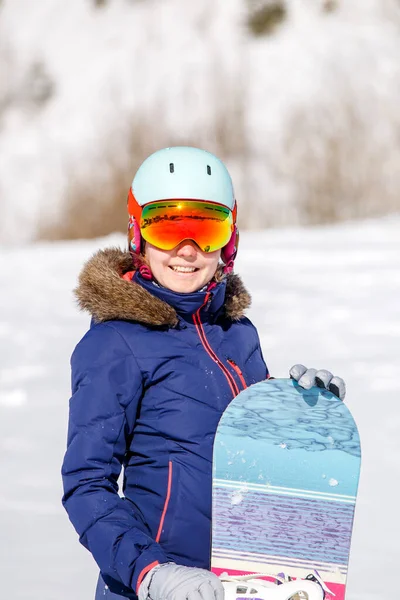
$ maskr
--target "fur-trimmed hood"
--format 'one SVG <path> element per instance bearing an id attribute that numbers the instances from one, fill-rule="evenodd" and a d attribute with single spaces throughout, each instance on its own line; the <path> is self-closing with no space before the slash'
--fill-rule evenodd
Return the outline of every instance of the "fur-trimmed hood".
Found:
<path id="1" fill-rule="evenodd" d="M 134 270 L 131 256 L 129 252 L 125 252 L 118 248 L 110 248 L 96 252 L 87 262 L 80 273 L 78 285 L 74 292 L 80 308 L 90 313 L 96 322 L 101 322 L 111 320 L 131 320 L 153 326 L 176 326 L 178 322 L 177 312 L 171 305 L 152 294 L 139 284 L 133 281 L 122 279 L 124 274 Z M 251 304 L 251 298 L 239 276 L 234 274 L 228 274 L 226 278 L 226 289 L 224 305 L 225 316 L 232 320 L 238 320 L 243 317 L 246 310 Z M 222 269 L 218 269 L 216 276 L 217 281 L 224 279 Z"/>

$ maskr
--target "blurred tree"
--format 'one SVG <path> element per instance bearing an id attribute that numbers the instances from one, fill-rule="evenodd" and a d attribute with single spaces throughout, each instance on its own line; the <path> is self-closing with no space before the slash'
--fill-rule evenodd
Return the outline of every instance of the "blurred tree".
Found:
<path id="1" fill-rule="evenodd" d="M 260 1 L 258 0 L 248 0 L 249 10 L 247 21 L 247 26 L 254 36 L 272 35 L 280 24 L 286 19 L 287 14 L 287 10 L 284 0 L 278 0 Z"/>
<path id="2" fill-rule="evenodd" d="M 38 107 L 43 107 L 53 96 L 55 88 L 54 82 L 48 73 L 43 62 L 41 61 L 34 61 L 30 67 L 27 75 L 24 92 L 25 97 L 33 104 Z"/>
<path id="3" fill-rule="evenodd" d="M 328 13 L 332 13 L 338 9 L 339 4 L 338 0 L 323 0 L 322 4 L 322 8 L 324 12 Z"/>
<path id="4" fill-rule="evenodd" d="M 3 40 L 0 40 L 0 124 L 1 126 L 2 117 L 7 109 L 11 105 L 13 98 L 13 92 L 11 82 L 11 78 L 12 70 L 15 66 L 13 62 L 9 47 L 5 44 Z"/>
<path id="5" fill-rule="evenodd" d="M 400 210 L 400 204 L 398 192 L 400 156 L 400 147 L 394 148 L 391 139 L 376 139 L 370 123 L 366 122 L 349 94 L 345 94 L 343 88 L 336 105 L 315 102 L 312 111 L 304 107 L 294 111 L 287 128 L 283 156 L 271 157 L 271 163 L 275 159 L 276 174 L 286 181 L 291 181 L 295 192 L 295 202 L 300 223 L 304 225 L 317 225 L 383 215 Z M 393 126 L 398 119 L 393 113 Z"/>

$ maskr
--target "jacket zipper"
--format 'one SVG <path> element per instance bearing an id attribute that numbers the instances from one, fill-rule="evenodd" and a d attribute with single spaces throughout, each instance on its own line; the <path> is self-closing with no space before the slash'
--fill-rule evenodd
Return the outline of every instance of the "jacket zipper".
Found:
<path id="1" fill-rule="evenodd" d="M 212 359 L 220 368 L 223 372 L 227 380 L 233 395 L 235 398 L 240 392 L 239 388 L 234 378 L 229 371 L 215 353 L 209 344 L 205 334 L 204 329 L 202 325 L 200 315 L 200 311 L 206 306 L 209 300 L 210 294 L 211 293 L 207 293 L 205 300 L 203 304 L 193 316 L 193 320 L 197 330 L 198 334 L 203 345 L 206 351 Z"/>
<path id="2" fill-rule="evenodd" d="M 240 368 L 234 360 L 228 357 L 227 362 L 230 364 L 237 374 L 241 382 L 244 389 L 248 388 L 242 372 Z"/>

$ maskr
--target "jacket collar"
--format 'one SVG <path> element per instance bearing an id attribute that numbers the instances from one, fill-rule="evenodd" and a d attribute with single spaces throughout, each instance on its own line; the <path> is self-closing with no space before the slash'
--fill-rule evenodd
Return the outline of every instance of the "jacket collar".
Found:
<path id="1" fill-rule="evenodd" d="M 162 300 L 175 309 L 176 313 L 183 319 L 191 318 L 194 313 L 199 309 L 204 307 L 203 315 L 207 314 L 207 318 L 215 318 L 224 306 L 227 281 L 225 279 L 214 286 L 212 290 L 208 292 L 207 290 L 190 293 L 178 293 L 157 285 L 152 281 L 145 280 L 137 270 L 133 278 L 133 282 L 140 285 L 151 294 Z"/>
<path id="2" fill-rule="evenodd" d="M 153 326 L 177 326 L 179 320 L 178 316 L 191 315 L 204 303 L 206 292 L 197 292 L 193 294 L 180 294 L 158 287 L 135 274 L 132 280 L 123 279 L 124 274 L 134 269 L 130 252 L 124 252 L 118 248 L 110 248 L 96 252 L 84 266 L 79 276 L 78 286 L 74 291 L 80 308 L 90 313 L 95 323 L 111 320 L 130 320 Z M 210 314 L 223 313 L 225 317 L 233 321 L 241 319 L 251 302 L 251 298 L 238 275 L 232 274 L 225 276 L 219 271 L 217 275 L 218 282 L 217 287 L 212 290 L 212 300 L 209 308 Z"/>

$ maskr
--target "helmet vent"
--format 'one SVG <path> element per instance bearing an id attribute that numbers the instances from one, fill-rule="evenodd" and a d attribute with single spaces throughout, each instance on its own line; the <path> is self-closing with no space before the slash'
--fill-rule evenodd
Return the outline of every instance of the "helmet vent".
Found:
<path id="1" fill-rule="evenodd" d="M 174 173 L 174 163 L 170 163 L 169 167 L 170 171 L 170 173 Z"/>
<path id="2" fill-rule="evenodd" d="M 211 168 L 208 164 L 207 166 L 207 171 L 208 175 L 211 175 Z"/>

